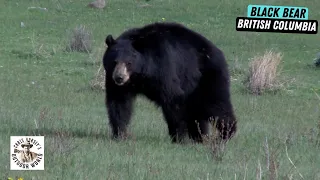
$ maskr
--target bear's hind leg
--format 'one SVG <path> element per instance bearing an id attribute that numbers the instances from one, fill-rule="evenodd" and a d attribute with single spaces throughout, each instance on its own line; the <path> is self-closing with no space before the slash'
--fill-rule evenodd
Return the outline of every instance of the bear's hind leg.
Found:
<path id="1" fill-rule="evenodd" d="M 182 119 L 182 117 L 183 111 L 180 109 L 176 107 L 169 106 L 167 107 L 163 107 L 163 114 L 168 126 L 169 134 L 173 143 L 181 143 L 183 140 L 187 131 L 186 129 L 186 125 L 184 119 Z"/>
<path id="2" fill-rule="evenodd" d="M 221 139 L 226 140 L 228 140 L 232 138 L 236 132 L 237 130 L 237 122 L 233 114 L 231 112 L 230 115 L 216 120 L 216 127 L 218 130 L 220 134 Z"/>

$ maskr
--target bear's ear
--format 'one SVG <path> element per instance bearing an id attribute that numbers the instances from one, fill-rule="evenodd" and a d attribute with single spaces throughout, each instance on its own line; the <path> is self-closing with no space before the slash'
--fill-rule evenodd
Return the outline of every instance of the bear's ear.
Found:
<path id="1" fill-rule="evenodd" d="M 114 43 L 115 45 L 115 41 L 112 35 L 108 35 L 105 40 L 105 44 L 106 43 L 108 47 L 111 47 Z"/>

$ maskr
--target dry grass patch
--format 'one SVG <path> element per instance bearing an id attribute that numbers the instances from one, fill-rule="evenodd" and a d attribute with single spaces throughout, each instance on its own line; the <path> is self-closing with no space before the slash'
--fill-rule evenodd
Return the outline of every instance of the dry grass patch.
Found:
<path id="1" fill-rule="evenodd" d="M 92 35 L 91 31 L 87 29 L 84 25 L 80 25 L 75 28 L 69 33 L 69 40 L 68 44 L 66 48 L 67 51 L 76 51 L 80 52 L 91 53 L 92 49 Z"/>
<path id="2" fill-rule="evenodd" d="M 216 127 L 218 119 L 218 117 L 214 118 L 215 117 L 210 117 L 209 120 L 210 123 L 209 128 L 210 128 L 209 131 L 210 131 L 208 135 L 202 135 L 203 142 L 204 146 L 208 149 L 210 153 L 212 158 L 217 161 L 222 161 L 224 156 L 226 152 L 226 145 L 227 141 L 222 139 L 221 140 L 220 133 L 225 133 L 223 132 L 219 132 Z M 198 121 L 197 123 L 196 121 L 198 128 L 198 130 L 201 134 L 201 132 Z"/>
<path id="3" fill-rule="evenodd" d="M 103 65 L 104 64 L 101 64 L 96 73 L 94 78 L 90 83 L 92 88 L 95 89 L 105 90 L 105 71 Z"/>
<path id="4" fill-rule="evenodd" d="M 278 52 L 273 52 L 272 50 L 268 50 L 270 51 L 266 51 L 263 55 L 258 55 L 253 58 L 249 64 L 249 73 L 245 82 L 244 83 L 251 93 L 260 95 L 262 93 L 266 91 L 271 91 L 278 90 L 281 86 L 280 82 L 278 79 L 280 72 L 279 65 L 282 59 L 282 54 Z"/>
<path id="5" fill-rule="evenodd" d="M 97 65 L 97 70 L 95 73 L 93 80 L 91 80 L 90 84 L 92 88 L 96 89 L 105 90 L 105 72 L 102 61 L 103 60 L 103 56 L 106 49 L 105 44 L 104 44 L 97 48 L 96 49 L 96 50 L 89 58 L 92 63 L 92 64 Z"/>
<path id="6" fill-rule="evenodd" d="M 94 1 L 88 4 L 87 7 L 95 8 L 100 9 L 101 9 L 105 8 L 106 4 L 105 0 L 98 0 Z"/>

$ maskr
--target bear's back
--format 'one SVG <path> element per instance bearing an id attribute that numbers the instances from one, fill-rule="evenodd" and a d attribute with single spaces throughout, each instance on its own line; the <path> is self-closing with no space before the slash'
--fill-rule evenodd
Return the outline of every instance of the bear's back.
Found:
<path id="1" fill-rule="evenodd" d="M 119 36 L 118 39 L 129 39 L 134 42 L 142 45 L 146 47 L 149 47 L 156 43 L 161 44 L 167 43 L 174 44 L 178 43 L 182 44 L 186 44 L 190 45 L 200 51 L 203 49 L 210 49 L 215 46 L 206 38 L 200 34 L 180 24 L 172 22 L 158 22 L 151 24 L 138 28 L 133 28 L 126 31 Z"/>

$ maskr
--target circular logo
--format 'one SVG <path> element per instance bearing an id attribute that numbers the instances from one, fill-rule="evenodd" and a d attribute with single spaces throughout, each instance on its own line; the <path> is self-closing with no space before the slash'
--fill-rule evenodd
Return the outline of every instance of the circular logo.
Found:
<path id="1" fill-rule="evenodd" d="M 20 169 L 33 169 L 37 167 L 38 165 L 42 163 L 43 159 L 43 145 L 41 141 L 37 140 L 37 137 L 32 137 L 34 138 L 28 137 L 21 137 L 23 138 L 14 139 L 16 140 L 11 143 L 13 143 L 11 148 L 13 149 L 11 156 L 14 166 L 15 166 Z"/>

